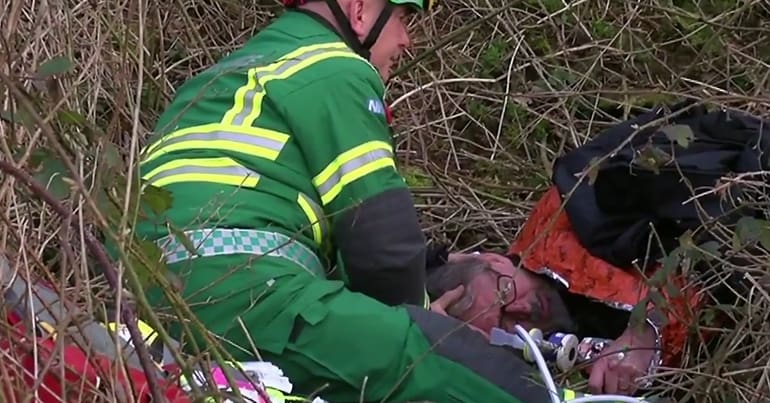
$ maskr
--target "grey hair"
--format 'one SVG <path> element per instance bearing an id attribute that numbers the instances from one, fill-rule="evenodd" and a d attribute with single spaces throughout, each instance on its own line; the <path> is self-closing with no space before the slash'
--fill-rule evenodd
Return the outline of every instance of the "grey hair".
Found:
<path id="1" fill-rule="evenodd" d="M 473 293 L 469 286 L 473 279 L 490 268 L 489 263 L 480 258 L 472 257 L 467 257 L 460 260 L 446 263 L 429 271 L 426 280 L 426 285 L 427 291 L 431 300 L 438 298 L 461 285 L 465 286 L 464 294 L 461 300 L 457 302 L 457 308 L 462 310 L 470 306 L 473 301 Z"/>

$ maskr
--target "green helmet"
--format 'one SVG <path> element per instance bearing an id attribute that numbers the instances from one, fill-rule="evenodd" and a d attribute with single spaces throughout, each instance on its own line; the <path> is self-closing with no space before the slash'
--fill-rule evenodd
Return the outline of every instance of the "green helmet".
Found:
<path id="1" fill-rule="evenodd" d="M 418 12 L 427 12 L 432 10 L 436 5 L 439 0 L 388 0 L 387 6 L 383 10 L 368 35 L 363 42 L 359 42 L 352 30 L 346 17 L 336 0 L 282 0 L 282 3 L 287 7 L 291 8 L 299 6 L 311 1 L 324 1 L 329 7 L 342 32 L 339 32 L 354 49 L 358 53 L 364 58 L 369 59 L 371 46 L 375 43 L 392 12 L 394 6 L 408 6 Z"/>
<path id="2" fill-rule="evenodd" d="M 405 5 L 410 6 L 414 8 L 418 11 L 431 11 L 435 6 L 438 0 L 389 0 L 389 2 L 395 5 Z M 283 4 L 288 7 L 291 7 L 303 4 L 310 0 L 282 0 Z"/>
<path id="3" fill-rule="evenodd" d="M 431 11 L 435 6 L 438 0 L 389 0 L 391 4 L 398 5 L 403 5 L 410 6 L 414 8 L 418 11 Z"/>

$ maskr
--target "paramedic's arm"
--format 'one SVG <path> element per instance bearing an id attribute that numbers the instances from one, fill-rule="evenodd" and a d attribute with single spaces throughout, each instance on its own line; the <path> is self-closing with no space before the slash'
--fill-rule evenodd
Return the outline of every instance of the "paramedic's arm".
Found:
<path id="1" fill-rule="evenodd" d="M 426 306 L 425 277 L 425 252 L 426 246 L 410 191 L 396 169 L 389 128 L 380 102 L 382 90 L 365 77 L 340 73 L 312 83 L 287 98 L 287 103 L 308 112 L 300 122 L 292 122 L 292 131 L 302 150 L 324 209 L 331 223 L 335 245 L 338 249 L 352 290 L 361 292 L 392 306 L 404 303 Z"/>

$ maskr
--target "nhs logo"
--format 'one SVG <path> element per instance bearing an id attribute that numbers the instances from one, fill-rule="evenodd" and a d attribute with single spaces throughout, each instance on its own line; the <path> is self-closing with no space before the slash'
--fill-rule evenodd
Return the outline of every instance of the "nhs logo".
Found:
<path id="1" fill-rule="evenodd" d="M 385 115 L 385 108 L 381 100 L 375 99 L 370 99 L 368 102 L 368 110 L 373 113 L 381 115 Z"/>

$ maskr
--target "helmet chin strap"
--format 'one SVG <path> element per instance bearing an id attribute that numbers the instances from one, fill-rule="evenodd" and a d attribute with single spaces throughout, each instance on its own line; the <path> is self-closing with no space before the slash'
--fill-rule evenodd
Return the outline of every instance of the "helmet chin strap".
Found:
<path id="1" fill-rule="evenodd" d="M 360 42 L 357 36 L 353 30 L 347 17 L 341 9 L 337 0 L 324 0 L 330 9 L 339 27 L 342 32 L 340 33 L 357 54 L 370 61 L 371 55 L 370 49 L 375 44 L 391 15 L 393 11 L 393 4 L 388 1 L 378 17 L 364 41 Z"/>

